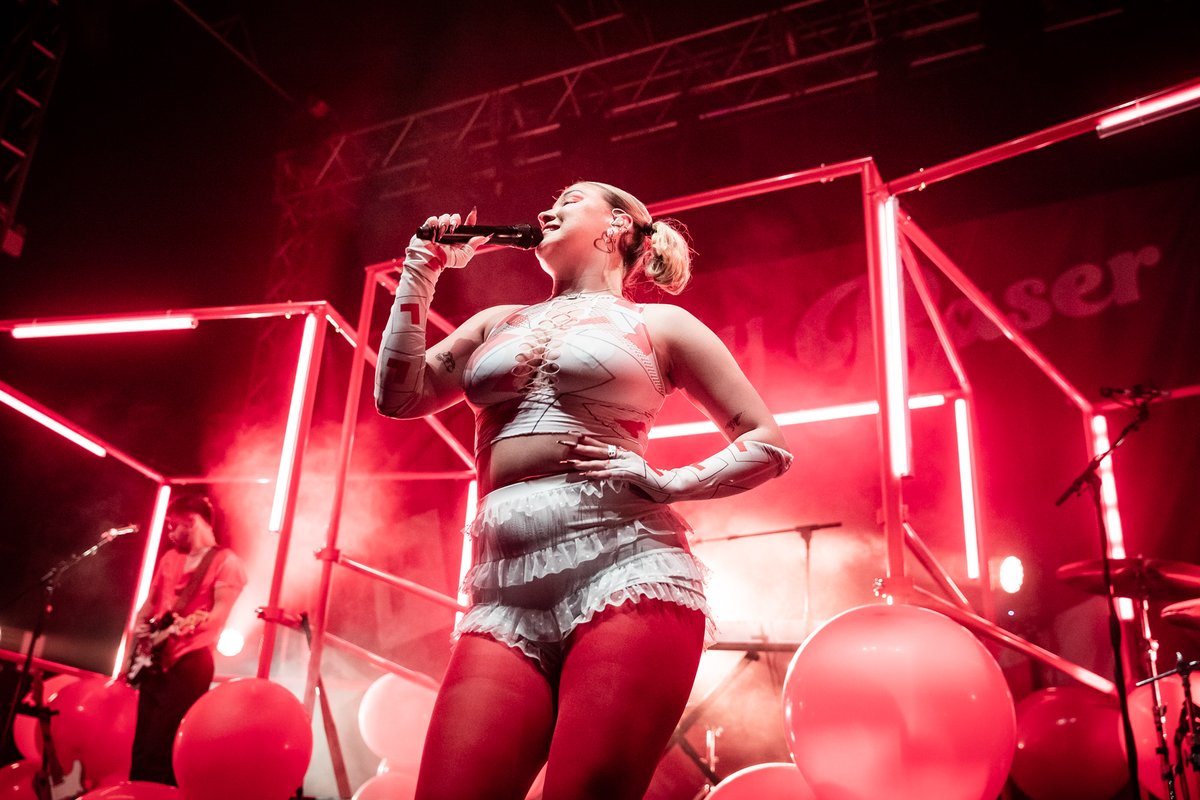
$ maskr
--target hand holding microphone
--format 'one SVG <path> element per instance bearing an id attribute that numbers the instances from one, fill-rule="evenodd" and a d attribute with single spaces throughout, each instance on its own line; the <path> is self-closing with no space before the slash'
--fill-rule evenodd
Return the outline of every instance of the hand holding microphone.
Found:
<path id="1" fill-rule="evenodd" d="M 466 235 L 455 233 L 463 220 L 459 214 L 443 214 L 439 216 L 431 216 L 412 238 L 406 251 L 406 262 L 416 261 L 437 270 L 444 268 L 459 269 L 464 268 L 473 256 L 476 248 L 489 240 L 487 235 Z M 476 208 L 467 213 L 465 228 L 473 226 L 476 218 Z"/>

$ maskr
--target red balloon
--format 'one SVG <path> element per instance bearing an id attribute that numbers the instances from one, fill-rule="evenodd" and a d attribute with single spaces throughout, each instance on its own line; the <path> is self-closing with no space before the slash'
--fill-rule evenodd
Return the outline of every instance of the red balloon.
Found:
<path id="1" fill-rule="evenodd" d="M 37 762 L 41 762 L 43 749 L 41 728 L 38 720 L 31 716 L 19 715 L 14 719 L 13 732 L 13 739 L 18 749 L 25 758 Z M 43 681 L 43 704 L 48 705 L 57 692 L 66 686 L 79 680 L 74 675 L 60 674 Z M 31 691 L 24 698 L 25 702 L 33 704 L 33 696 Z"/>
<path id="2" fill-rule="evenodd" d="M 115 679 L 109 681 L 90 695 L 87 712 L 88 728 L 92 734 L 77 747 L 77 754 L 87 776 L 96 779 L 116 774 L 128 776 L 131 763 L 131 752 L 137 716 L 137 692 L 121 680 Z"/>
<path id="3" fill-rule="evenodd" d="M 302 782 L 312 753 L 313 739 L 310 723 L 300 701 L 284 687 L 265 679 L 245 678 L 222 684 L 200 698 L 184 717 L 174 743 L 173 764 L 184 800 L 284 800 L 293 795 Z"/>
<path id="4" fill-rule="evenodd" d="M 1129 710 L 1138 756 L 1138 780 L 1142 788 L 1161 797 L 1169 796 L 1162 776 L 1164 765 L 1157 751 L 1158 741 L 1153 712 L 1154 702 L 1151 684 L 1131 690 L 1129 694 Z M 1174 766 L 1178 764 L 1174 742 L 1179 726 L 1183 704 L 1183 691 L 1181 681 L 1177 678 L 1168 678 L 1157 681 L 1162 701 L 1166 708 L 1164 732 Z M 1194 770 L 1188 769 L 1175 779 L 1177 796 L 1182 796 L 1181 780 L 1189 787 L 1189 796 L 1193 798 L 1200 797 L 1200 778 Z M 1200 676 L 1193 676 L 1191 683 L 1193 703 L 1200 706 Z M 1182 747 L 1185 759 L 1192 740 L 1185 735 Z"/>
<path id="5" fill-rule="evenodd" d="M 417 776 L 401 772 L 387 772 L 371 778 L 361 785 L 353 796 L 352 800 L 412 800 L 415 794 Z"/>
<path id="6" fill-rule="evenodd" d="M 1017 741 L 1011 776 L 1021 790 L 1035 800 L 1108 800 L 1129 780 L 1119 703 L 1116 699 L 1084 687 L 1069 686 L 1043 689 L 1023 698 L 1017 706 Z"/>
<path id="7" fill-rule="evenodd" d="M 40 763 L 29 760 L 22 760 L 0 768 L 0 800 L 38 800 L 34 785 L 35 778 L 40 769 Z"/>
<path id="8" fill-rule="evenodd" d="M 153 782 L 133 781 L 123 781 L 116 784 L 94 790 L 82 796 L 79 800 L 182 800 L 183 796 L 179 789 L 175 787 Z"/>
<path id="9" fill-rule="evenodd" d="M 730 775 L 720 782 L 708 796 L 708 800 L 815 800 L 816 796 L 796 766 L 790 763 L 766 763 L 745 768 Z"/>
<path id="10" fill-rule="evenodd" d="M 68 766 L 81 757 L 87 742 L 97 737 L 106 735 L 103 726 L 105 721 L 101 715 L 107 682 L 105 678 L 89 675 L 69 683 L 58 690 L 46 703 L 50 708 L 59 712 L 52 720 L 51 729 L 57 755 L 63 765 Z"/>
<path id="11" fill-rule="evenodd" d="M 977 800 L 997 796 L 1007 777 L 1014 753 L 1015 716 L 1012 698 L 998 663 L 969 631 L 938 612 L 906 605 L 877 605 L 854 608 L 833 618 L 811 635 L 793 657 L 784 682 L 784 722 L 794 761 L 818 800 L 930 800 Z"/>

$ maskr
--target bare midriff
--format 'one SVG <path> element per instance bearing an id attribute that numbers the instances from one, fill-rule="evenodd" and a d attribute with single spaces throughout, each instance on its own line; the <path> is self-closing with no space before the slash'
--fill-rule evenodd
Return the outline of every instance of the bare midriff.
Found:
<path id="1" fill-rule="evenodd" d="M 560 442 L 577 442 L 581 434 L 573 433 L 550 433 L 519 436 L 499 440 L 479 452 L 476 461 L 480 496 L 503 486 L 529 479 L 573 471 L 572 465 L 562 462 L 571 457 L 571 449 Z"/>

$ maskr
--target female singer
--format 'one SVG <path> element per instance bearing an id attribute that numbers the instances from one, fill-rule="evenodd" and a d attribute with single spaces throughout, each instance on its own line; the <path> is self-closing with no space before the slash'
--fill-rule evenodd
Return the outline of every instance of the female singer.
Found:
<path id="1" fill-rule="evenodd" d="M 703 591 L 703 569 L 686 546 L 687 526 L 668 503 L 738 493 L 783 473 L 791 463 L 782 434 L 766 407 L 718 336 L 688 312 L 672 304 L 634 304 L 622 289 L 641 275 L 676 295 L 690 278 L 690 249 L 680 229 L 652 217 L 637 198 L 609 184 L 587 181 L 570 185 L 538 219 L 543 235 L 535 256 L 553 281 L 547 300 L 530 306 L 502 305 L 479 311 L 439 344 L 426 348 L 424 323 L 441 269 L 465 267 L 484 236 L 459 245 L 437 241 L 464 222 L 457 213 L 428 218 L 432 236 L 411 240 L 378 362 L 375 403 L 383 415 L 420 418 L 466 398 L 476 412 L 476 466 L 482 499 L 471 531 L 474 563 L 464 582 L 472 605 L 455 631 L 456 641 L 427 735 L 416 793 L 418 800 L 522 799 L 545 762 L 544 800 L 641 799 L 685 706 L 711 622 Z M 667 393 L 681 388 L 725 433 L 730 446 L 698 463 L 668 470 L 652 466 L 643 458 L 650 429 Z"/>

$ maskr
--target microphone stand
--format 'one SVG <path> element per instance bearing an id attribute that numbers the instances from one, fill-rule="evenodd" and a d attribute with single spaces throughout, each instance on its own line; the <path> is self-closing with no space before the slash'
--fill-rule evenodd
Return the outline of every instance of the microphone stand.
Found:
<path id="1" fill-rule="evenodd" d="M 49 617 L 53 610 L 53 597 L 61 576 L 85 558 L 95 555 L 101 548 L 118 537 L 105 533 L 96 544 L 59 562 L 40 578 L 42 596 L 31 632 L 28 647 L 17 679 L 4 728 L 0 733 L 0 747 L 6 744 L 10 735 L 23 689 L 29 680 L 37 644 L 44 631 Z M 39 800 L 51 800 L 50 783 L 61 782 L 62 776 L 51 748 L 43 746 L 42 771 L 34 783 Z M 33 713 L 41 719 L 47 711 L 39 706 Z M 43 721 L 44 726 L 49 722 L 48 718 Z"/>
<path id="2" fill-rule="evenodd" d="M 694 540 L 694 544 L 735 540 L 760 536 L 795 532 L 800 533 L 805 546 L 804 589 L 804 627 L 806 637 L 811 631 L 811 605 L 810 601 L 811 591 L 811 543 L 812 535 L 815 530 L 830 528 L 841 527 L 843 523 L 839 521 L 830 523 L 817 523 L 759 532 L 700 539 Z"/>
<path id="3" fill-rule="evenodd" d="M 1109 552 L 1109 535 L 1105 520 L 1098 469 L 1103 460 L 1113 453 L 1127 438 L 1149 419 L 1150 397 L 1135 397 L 1131 405 L 1137 412 L 1135 418 L 1127 424 L 1105 452 L 1095 456 L 1056 501 L 1055 505 L 1060 506 L 1071 497 L 1079 494 L 1086 485 L 1094 502 L 1100 540 L 1103 575 L 1108 597 L 1110 642 L 1114 653 L 1114 674 L 1123 726 L 1132 796 L 1135 800 L 1139 798 L 1138 764 L 1135 740 L 1130 715 L 1123 655 L 1121 623 L 1112 576 Z M 1155 684 L 1154 694 L 1156 719 L 1160 738 L 1162 739 L 1161 700 Z M 1168 768 L 1165 776 L 1169 800 L 1177 800 L 1173 776 Z"/>

